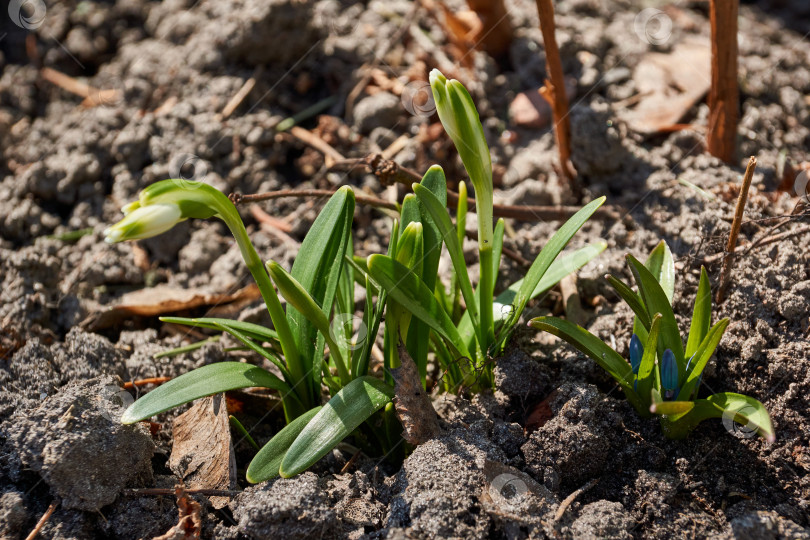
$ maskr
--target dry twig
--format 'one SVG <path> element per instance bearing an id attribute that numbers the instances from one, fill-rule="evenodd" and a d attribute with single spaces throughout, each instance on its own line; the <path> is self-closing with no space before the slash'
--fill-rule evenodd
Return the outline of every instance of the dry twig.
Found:
<path id="1" fill-rule="evenodd" d="M 41 531 L 57 507 L 59 503 L 56 499 L 49 506 L 47 510 L 40 519 L 37 523 L 34 528 L 29 534 L 26 538 L 26 540 L 33 540 Z"/>
<path id="2" fill-rule="evenodd" d="M 720 281 L 716 297 L 716 301 L 719 305 L 724 300 L 735 258 L 735 250 L 750 186 L 756 166 L 757 160 L 753 155 L 749 160 L 743 179 L 741 190 L 738 199 L 733 220 L 726 250 L 726 255 L 721 272 Z"/>

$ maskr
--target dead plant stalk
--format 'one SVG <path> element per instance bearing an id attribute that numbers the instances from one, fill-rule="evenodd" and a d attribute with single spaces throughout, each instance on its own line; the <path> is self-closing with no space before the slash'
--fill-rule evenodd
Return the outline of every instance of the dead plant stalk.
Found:
<path id="1" fill-rule="evenodd" d="M 720 281 L 716 297 L 716 301 L 718 304 L 723 302 L 733 268 L 735 257 L 735 251 L 750 186 L 756 166 L 757 160 L 753 155 L 749 160 L 743 179 L 741 190 L 738 199 L 730 232 L 721 274 Z"/>
<path id="2" fill-rule="evenodd" d="M 571 153 L 569 107 L 559 50 L 556 41 L 555 33 L 554 10 L 551 0 L 536 0 L 543 40 L 546 52 L 547 68 L 550 79 L 545 80 L 545 86 L 539 90 L 540 95 L 548 102 L 551 107 L 554 124 L 554 130 L 560 157 L 560 166 L 562 174 L 569 180 L 573 179 L 575 174 L 570 159 Z"/>
<path id="3" fill-rule="evenodd" d="M 707 146 L 709 153 L 730 164 L 734 158 L 739 102 L 737 80 L 737 62 L 738 52 L 737 37 L 739 0 L 710 0 L 711 46 L 712 50 L 711 69 L 711 87 L 708 101 L 710 110 L 708 123 Z"/>

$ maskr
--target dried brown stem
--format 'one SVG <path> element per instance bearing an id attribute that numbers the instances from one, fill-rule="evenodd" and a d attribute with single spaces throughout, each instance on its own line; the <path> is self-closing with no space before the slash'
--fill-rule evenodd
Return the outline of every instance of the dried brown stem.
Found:
<path id="1" fill-rule="evenodd" d="M 123 389 L 131 389 L 137 387 L 145 386 L 151 384 L 162 384 L 171 380 L 173 377 L 155 377 L 151 378 L 148 378 L 125 382 L 123 385 Z"/>
<path id="2" fill-rule="evenodd" d="M 40 533 L 42 529 L 57 507 L 59 503 L 56 499 L 49 506 L 47 510 L 36 524 L 33 530 L 29 534 L 26 538 L 26 540 L 33 540 Z"/>
<path id="3" fill-rule="evenodd" d="M 560 166 L 562 174 L 569 180 L 573 179 L 575 175 L 570 159 L 571 153 L 569 108 L 568 99 L 566 94 L 564 77 L 560 55 L 555 35 L 554 9 L 551 0 L 536 0 L 542 34 L 546 53 L 547 67 L 550 78 L 546 80 L 544 87 L 540 89 L 540 95 L 551 105 L 554 124 L 554 129 L 560 157 Z"/>
<path id="4" fill-rule="evenodd" d="M 716 301 L 718 304 L 723 302 L 733 268 L 735 257 L 735 250 L 750 186 L 756 166 L 757 160 L 753 155 L 749 160 L 743 179 L 741 190 L 738 199 L 726 249 L 726 256 L 724 260 L 718 290 L 716 296 Z"/>
<path id="5" fill-rule="evenodd" d="M 330 170 L 349 171 L 364 168 L 379 178 L 382 184 L 389 185 L 395 183 L 401 183 L 409 186 L 413 183 L 421 181 L 421 176 L 417 173 L 377 154 L 372 154 L 361 158 L 346 159 L 335 163 Z M 581 208 L 572 206 L 515 206 L 494 204 L 494 216 L 499 217 L 510 218 L 522 221 L 559 221 L 567 219 L 576 213 Z M 615 220 L 620 220 L 621 216 L 618 211 L 608 206 L 601 206 L 593 215 L 594 219 Z M 449 207 L 455 207 L 458 201 L 458 193 L 448 189 L 448 197 L 447 202 Z M 474 211 L 476 201 L 472 198 L 468 198 L 468 211 Z"/>
<path id="6" fill-rule="evenodd" d="M 221 113 L 221 119 L 228 119 L 239 106 L 255 87 L 257 79 L 261 77 L 264 66 L 258 66 L 254 72 L 253 76 L 249 78 L 229 101 L 223 109 Z"/>
<path id="7" fill-rule="evenodd" d="M 710 19 L 712 40 L 711 87 L 708 103 L 710 109 L 708 123 L 707 148 L 712 155 L 728 163 L 734 159 L 738 114 L 737 60 L 738 54 L 737 36 L 738 22 L 738 0 L 710 0 Z"/>

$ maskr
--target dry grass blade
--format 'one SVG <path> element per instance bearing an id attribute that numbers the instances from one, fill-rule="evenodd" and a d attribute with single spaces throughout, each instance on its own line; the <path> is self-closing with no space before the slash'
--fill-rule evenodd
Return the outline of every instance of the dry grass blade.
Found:
<path id="1" fill-rule="evenodd" d="M 735 250 L 750 186 L 756 166 L 757 162 L 756 158 L 752 156 L 748 163 L 743 180 L 742 186 L 737 203 L 726 250 L 726 257 L 723 264 L 716 300 L 718 304 L 723 302 L 730 278 L 734 263 L 735 255 Z"/>

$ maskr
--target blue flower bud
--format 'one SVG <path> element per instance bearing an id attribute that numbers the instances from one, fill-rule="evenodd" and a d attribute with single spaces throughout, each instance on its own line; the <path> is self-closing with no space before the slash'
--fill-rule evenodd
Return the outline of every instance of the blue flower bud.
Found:
<path id="1" fill-rule="evenodd" d="M 679 376 L 677 363 L 674 354 L 670 349 L 666 349 L 661 362 L 661 382 L 664 399 L 672 399 L 676 396 L 678 389 Z"/>
<path id="2" fill-rule="evenodd" d="M 634 333 L 631 338 L 629 350 L 630 363 L 634 374 L 638 374 L 640 365 L 644 352 L 644 348 L 639 337 Z"/>

